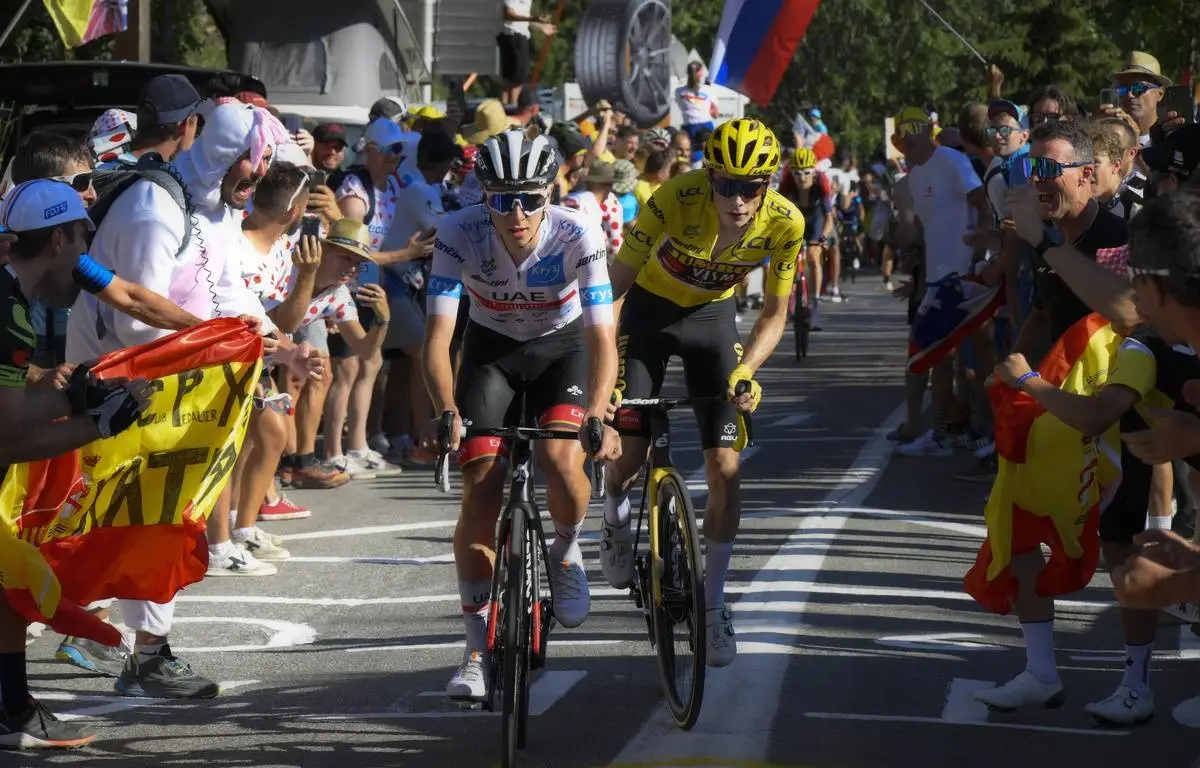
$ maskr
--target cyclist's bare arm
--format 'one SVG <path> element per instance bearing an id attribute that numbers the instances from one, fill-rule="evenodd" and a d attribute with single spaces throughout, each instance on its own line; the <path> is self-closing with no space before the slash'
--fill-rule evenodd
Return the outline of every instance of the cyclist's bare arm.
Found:
<path id="1" fill-rule="evenodd" d="M 435 412 L 440 414 L 448 410 L 457 411 L 453 392 L 454 378 L 450 351 L 457 318 L 438 314 L 432 314 L 427 317 L 422 362 L 425 381 Z"/>
<path id="2" fill-rule="evenodd" d="M 585 335 L 590 358 L 589 379 L 589 401 L 586 417 L 605 418 L 617 378 L 618 360 L 616 348 L 615 326 L 611 324 L 587 326 Z"/>
<path id="3" fill-rule="evenodd" d="M 763 307 L 750 334 L 741 362 L 755 372 L 771 355 L 780 341 L 787 324 L 788 297 L 766 293 Z"/>

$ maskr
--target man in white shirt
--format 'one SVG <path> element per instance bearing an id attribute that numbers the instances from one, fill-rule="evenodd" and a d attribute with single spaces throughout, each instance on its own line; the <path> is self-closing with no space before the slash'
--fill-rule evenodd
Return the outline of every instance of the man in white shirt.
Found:
<path id="1" fill-rule="evenodd" d="M 549 18 L 532 16 L 532 0 L 504 0 L 504 30 L 497 37 L 500 59 L 500 73 L 503 86 L 501 101 L 505 106 L 516 106 L 524 83 L 530 80 L 532 52 L 531 30 L 535 29 L 548 36 L 556 34 L 556 28 Z"/>
<path id="2" fill-rule="evenodd" d="M 676 89 L 675 97 L 682 115 L 682 130 L 688 134 L 694 147 L 699 145 L 698 136 L 703 131 L 712 131 L 719 112 L 715 97 L 709 89 L 703 86 L 704 64 L 694 61 L 688 64 L 687 77 L 687 84 Z"/>
<path id="3" fill-rule="evenodd" d="M 934 144 L 931 131 L 934 124 L 923 109 L 909 107 L 897 115 L 895 134 L 910 167 L 907 182 L 915 214 L 924 231 L 924 262 L 925 302 L 933 301 L 943 281 L 971 274 L 977 223 L 990 221 L 991 210 L 981 181 L 964 153 Z M 933 428 L 911 442 L 898 447 L 899 454 L 912 456 L 929 455 L 949 456 L 952 450 L 946 438 L 946 430 L 954 399 L 954 378 L 953 357 L 949 356 L 934 367 L 932 373 Z M 901 431 L 916 435 L 916 425 L 908 423 Z M 929 310 L 924 305 L 917 313 Z"/>
<path id="4" fill-rule="evenodd" d="M 190 197 L 191 216 L 186 215 L 167 190 L 150 180 L 139 180 L 115 201 L 96 231 L 91 254 L 97 262 L 128 279 L 165 296 L 200 318 L 248 316 L 256 319 L 267 332 L 275 330 L 258 299 L 245 287 L 233 244 L 240 235 L 239 217 L 232 211 L 244 208 L 265 171 L 275 145 L 287 139 L 286 130 L 265 110 L 238 102 L 217 106 L 208 116 L 203 132 L 190 149 L 177 156 L 172 164 Z M 188 663 L 173 656 L 168 643 L 175 602 L 121 601 L 124 621 L 135 633 L 135 648 L 115 686 L 123 695 L 154 698 L 213 698 L 220 692 L 216 683 L 195 673 Z M 153 341 L 170 334 L 98 303 L 89 293 L 76 300 L 69 321 L 66 353 L 68 361 L 86 361 L 117 350 Z M 228 559 L 237 553 L 229 534 L 229 487 L 210 516 L 210 560 Z M 179 253 L 189 226 L 192 234 L 186 248 Z"/>

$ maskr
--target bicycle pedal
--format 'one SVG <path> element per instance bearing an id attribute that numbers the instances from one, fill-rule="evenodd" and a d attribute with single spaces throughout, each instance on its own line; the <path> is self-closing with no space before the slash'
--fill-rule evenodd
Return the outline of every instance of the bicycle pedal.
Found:
<path id="1" fill-rule="evenodd" d="M 483 711 L 486 702 L 484 700 L 466 699 L 451 699 L 457 706 L 459 710 L 466 711 Z"/>

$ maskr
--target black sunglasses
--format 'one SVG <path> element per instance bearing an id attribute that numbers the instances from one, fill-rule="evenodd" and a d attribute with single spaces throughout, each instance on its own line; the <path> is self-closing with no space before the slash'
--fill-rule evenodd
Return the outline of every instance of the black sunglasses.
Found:
<path id="1" fill-rule="evenodd" d="M 70 186 L 78 193 L 86 192 L 92 186 L 92 180 L 93 172 L 89 171 L 85 171 L 67 176 L 59 176 L 51 177 L 52 180 L 64 183 Z"/>

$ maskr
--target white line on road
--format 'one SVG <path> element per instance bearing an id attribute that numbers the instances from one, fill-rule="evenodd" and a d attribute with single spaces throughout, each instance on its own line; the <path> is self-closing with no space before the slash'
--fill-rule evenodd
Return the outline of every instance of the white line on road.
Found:
<path id="1" fill-rule="evenodd" d="M 1091 736 L 1129 736 L 1130 730 L 1110 730 L 1094 728 L 1072 728 L 1001 722 L 953 721 L 940 718 L 896 715 L 875 715 L 822 712 L 806 712 L 805 717 L 830 720 L 949 725 L 961 725 L 1041 732 L 1060 734 L 1071 734 Z"/>
<path id="2" fill-rule="evenodd" d="M 815 414 L 803 411 L 791 414 L 771 423 L 772 428 L 801 426 L 811 420 Z"/>
<path id="3" fill-rule="evenodd" d="M 373 557 L 367 556 L 353 557 L 331 556 L 292 556 L 285 562 L 292 563 L 368 564 L 375 565 L 420 565 L 453 563 L 453 553 L 447 553 L 428 557 Z"/>
<path id="4" fill-rule="evenodd" d="M 1172 711 L 1172 715 L 1177 722 L 1186 727 L 1193 728 L 1200 728 L 1200 696 L 1185 700 L 1176 705 Z"/>
<path id="5" fill-rule="evenodd" d="M 1007 649 L 1003 646 L 987 643 L 975 642 L 984 636 L 972 633 L 941 633 L 939 634 L 928 634 L 884 637 L 874 640 L 877 644 L 890 647 L 912 650 L 952 652 L 957 651 L 1001 651 Z"/>
<path id="6" fill-rule="evenodd" d="M 696 727 L 689 732 L 678 729 L 664 708 L 659 708 L 613 761 L 614 766 L 645 761 L 703 757 L 765 761 L 772 736 L 772 723 L 780 702 L 791 654 L 773 653 L 744 655 L 726 670 L 708 670 L 704 706 Z M 766 592 L 783 577 L 804 574 L 803 584 L 815 581 L 823 565 L 827 549 L 848 518 L 839 514 L 803 517 L 781 551 L 773 555 L 754 578 L 747 591 Z M 898 407 L 863 447 L 840 484 L 826 495 L 824 504 L 855 506 L 865 500 L 878 481 L 892 451 L 886 435 L 904 416 L 904 407 Z M 796 601 L 784 605 L 763 603 L 761 609 L 778 612 L 780 627 L 800 627 L 811 593 L 800 592 Z M 805 554 L 790 554 L 788 547 L 812 543 Z M 812 541 L 811 529 L 820 530 L 820 540 Z M 747 607 L 741 600 L 733 606 L 738 612 Z M 755 685 L 745 685 L 746 680 L 755 680 Z"/>
<path id="7" fill-rule="evenodd" d="M 370 535 L 441 528 L 452 528 L 457 524 L 457 520 L 441 520 L 425 522 L 376 526 L 371 526 L 343 529 L 326 530 L 295 534 L 290 534 L 286 537 L 288 542 L 303 540 L 333 538 Z"/>
<path id="8" fill-rule="evenodd" d="M 530 690 L 529 716 L 539 716 L 545 714 L 556 702 L 562 698 L 587 675 L 587 671 L 557 670 L 545 671 Z"/>
<path id="9" fill-rule="evenodd" d="M 987 722 L 989 711 L 986 705 L 976 700 L 973 695 L 976 690 L 995 688 L 995 682 L 989 681 L 953 678 L 948 688 L 946 699 L 942 714 L 942 720 L 958 723 Z"/>
<path id="10" fill-rule="evenodd" d="M 236 645 L 190 648 L 180 647 L 173 650 L 190 653 L 217 652 L 237 652 L 267 650 L 277 650 L 289 647 L 312 644 L 317 636 L 316 630 L 307 624 L 270 619 L 237 617 L 188 617 L 174 617 L 174 624 L 193 623 L 212 623 L 226 625 L 237 624 L 264 628 L 272 632 L 265 643 L 249 645 Z M 236 600 L 246 598 L 232 598 Z"/>

